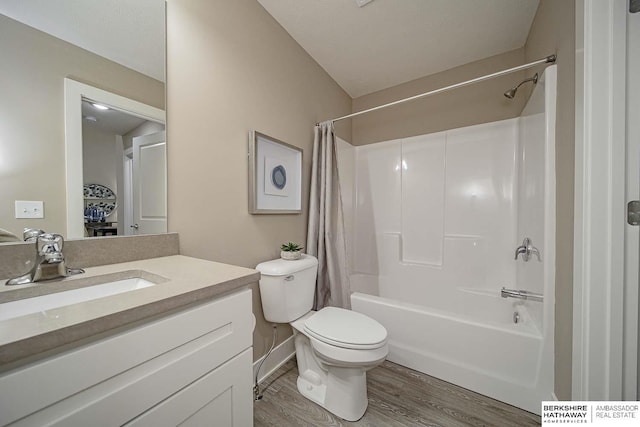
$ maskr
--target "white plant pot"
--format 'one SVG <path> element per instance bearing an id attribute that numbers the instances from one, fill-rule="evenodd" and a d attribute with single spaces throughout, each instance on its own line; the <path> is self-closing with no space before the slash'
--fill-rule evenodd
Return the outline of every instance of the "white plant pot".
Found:
<path id="1" fill-rule="evenodd" d="M 285 260 L 297 260 L 301 258 L 301 251 L 281 251 L 281 258 Z"/>

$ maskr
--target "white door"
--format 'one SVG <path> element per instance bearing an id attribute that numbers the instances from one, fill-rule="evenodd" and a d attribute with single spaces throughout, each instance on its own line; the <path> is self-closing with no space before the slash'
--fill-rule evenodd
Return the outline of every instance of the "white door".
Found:
<path id="1" fill-rule="evenodd" d="M 165 131 L 133 138 L 133 212 L 134 224 L 130 227 L 135 230 L 135 234 L 151 234 L 167 232 L 167 201 L 166 196 L 167 190 L 166 163 L 166 142 Z"/>
<path id="2" fill-rule="evenodd" d="M 628 400 L 636 400 L 640 394 L 640 365 L 638 359 L 638 346 L 639 338 L 638 312 L 639 296 L 638 292 L 640 251 L 639 227 L 627 224 L 625 232 L 625 257 L 624 326 L 624 354 L 623 399 Z M 640 12 L 631 13 L 630 10 L 627 14 L 627 37 L 626 104 L 627 108 L 626 121 L 626 166 L 627 170 L 626 197 L 627 202 L 631 200 L 640 200 L 640 122 L 638 118 L 640 114 L 640 60 Z"/>

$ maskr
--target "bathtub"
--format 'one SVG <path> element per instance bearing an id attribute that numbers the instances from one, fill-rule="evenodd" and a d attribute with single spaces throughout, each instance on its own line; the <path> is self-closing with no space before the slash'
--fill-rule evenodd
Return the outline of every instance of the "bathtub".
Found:
<path id="1" fill-rule="evenodd" d="M 515 302 L 495 296 L 467 292 L 467 300 L 478 299 L 477 307 L 483 307 L 481 318 L 475 313 L 468 315 L 449 312 L 354 291 L 351 296 L 352 309 L 369 316 L 385 326 L 389 334 L 389 351 L 388 360 L 535 413 L 540 413 L 540 401 L 553 400 L 552 389 L 552 378 L 548 378 L 541 366 L 541 361 L 546 360 L 543 336 L 530 315 L 527 305 L 532 303 Z M 518 314 L 518 323 L 514 323 L 514 313 Z"/>

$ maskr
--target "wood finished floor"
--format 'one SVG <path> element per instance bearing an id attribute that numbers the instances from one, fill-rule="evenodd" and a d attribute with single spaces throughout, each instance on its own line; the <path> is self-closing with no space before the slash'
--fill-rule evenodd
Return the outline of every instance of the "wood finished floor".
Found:
<path id="1" fill-rule="evenodd" d="M 300 395 L 296 386 L 298 372 L 294 359 L 288 362 L 260 385 L 264 398 L 254 403 L 254 427 L 323 426 L 359 426 L 392 427 L 409 426 L 413 427 L 428 426 L 450 427 L 465 426 L 509 427 L 532 426 L 540 426 L 540 417 L 536 415 L 457 386 L 387 361 L 367 373 L 369 406 L 363 418 L 356 422 L 348 422 L 337 417 Z"/>

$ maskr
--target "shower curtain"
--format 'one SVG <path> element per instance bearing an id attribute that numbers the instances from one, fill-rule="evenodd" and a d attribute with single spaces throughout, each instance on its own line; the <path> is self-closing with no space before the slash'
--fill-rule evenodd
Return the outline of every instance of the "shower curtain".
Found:
<path id="1" fill-rule="evenodd" d="M 332 121 L 315 125 L 310 196 L 310 203 L 307 242 L 307 253 L 317 257 L 319 262 L 314 309 L 318 310 L 326 306 L 332 306 L 350 308 L 350 286 L 346 263 L 346 244 L 342 204 L 338 175 L 336 153 L 336 143 Z"/>

